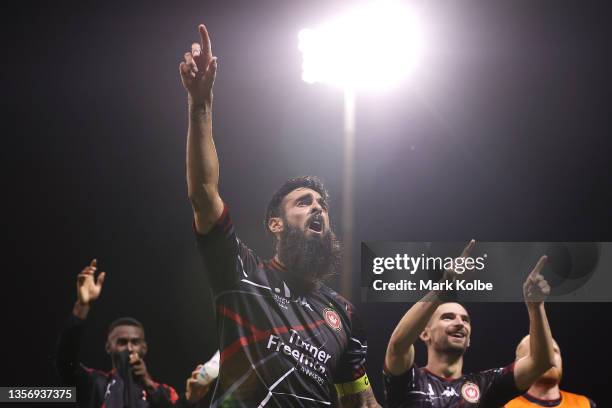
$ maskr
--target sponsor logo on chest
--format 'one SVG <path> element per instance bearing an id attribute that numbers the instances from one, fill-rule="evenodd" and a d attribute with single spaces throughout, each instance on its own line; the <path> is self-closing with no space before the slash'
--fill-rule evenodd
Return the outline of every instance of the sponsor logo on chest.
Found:
<path id="1" fill-rule="evenodd" d="M 270 334 L 268 339 L 266 348 L 274 352 L 285 355 L 295 360 L 300 371 L 313 379 L 319 384 L 323 384 L 327 381 L 323 378 L 327 375 L 329 361 L 333 356 L 321 345 L 315 345 L 303 339 L 296 330 L 290 329 L 290 335 L 288 339 L 283 339 L 280 335 Z"/>

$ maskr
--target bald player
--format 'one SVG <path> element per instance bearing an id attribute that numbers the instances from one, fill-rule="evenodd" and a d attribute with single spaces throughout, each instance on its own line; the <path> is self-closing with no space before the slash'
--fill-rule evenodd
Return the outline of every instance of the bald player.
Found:
<path id="1" fill-rule="evenodd" d="M 410 308 L 400 321 L 391 336 L 386 353 L 384 371 L 385 391 L 389 408 L 409 408 L 499 407 L 526 390 L 545 372 L 555 364 L 552 339 L 544 307 L 544 301 L 551 289 L 540 273 L 547 259 L 544 255 L 539 260 L 523 285 L 524 297 L 530 318 L 531 352 L 515 362 L 505 367 L 467 374 L 463 373 L 463 356 L 469 346 L 472 327 L 469 314 L 461 304 L 446 301 L 450 293 L 432 291 Z M 426 344 L 428 356 L 426 367 L 420 368 L 416 366 L 414 344 L 419 337 Z M 449 269 L 442 279 L 446 281 L 454 281 L 457 274 Z M 472 240 L 460 256 L 467 257 L 476 243 Z"/>
<path id="2" fill-rule="evenodd" d="M 529 388 L 525 394 L 514 399 L 505 405 L 505 408 L 529 408 L 546 407 L 569 408 L 595 408 L 596 404 L 591 400 L 584 396 L 560 390 L 559 386 L 562 376 L 562 361 L 560 349 L 557 343 L 553 340 L 555 360 L 555 366 L 551 368 L 547 371 Z M 530 336 L 526 335 L 521 341 L 517 347 L 516 352 L 516 359 L 518 360 L 530 354 Z"/>

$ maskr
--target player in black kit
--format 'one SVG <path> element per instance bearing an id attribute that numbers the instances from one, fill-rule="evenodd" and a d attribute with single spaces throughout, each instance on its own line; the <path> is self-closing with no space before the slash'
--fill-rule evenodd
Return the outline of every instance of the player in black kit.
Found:
<path id="1" fill-rule="evenodd" d="M 266 227 L 274 238 L 276 255 L 269 261 L 262 260 L 237 238 L 227 205 L 221 200 L 218 189 L 219 165 L 212 135 L 212 89 L 217 67 L 206 28 L 200 24 L 201 44 L 194 43 L 180 66 L 181 79 L 188 93 L 189 121 L 187 148 L 187 184 L 194 215 L 194 224 L 199 250 L 203 257 L 216 309 L 221 362 L 218 382 L 214 392 L 212 407 L 324 407 L 329 406 L 356 407 L 378 407 L 365 372 L 365 362 L 367 346 L 364 332 L 351 304 L 338 294 L 321 283 L 323 277 L 335 269 L 340 251 L 339 245 L 330 227 L 327 192 L 320 181 L 312 176 L 288 180 L 272 197 L 265 219 Z"/>
<path id="2" fill-rule="evenodd" d="M 540 273 L 547 259 L 542 256 L 523 285 L 524 297 L 530 317 L 530 354 L 505 367 L 468 374 L 462 372 L 463 356 L 469 345 L 471 329 L 470 317 L 464 307 L 457 303 L 444 301 L 449 297 L 449 293 L 430 292 L 425 298 L 413 305 L 400 321 L 394 331 L 389 342 L 385 358 L 384 376 L 386 397 L 389 408 L 441 408 L 466 407 L 498 408 L 526 390 L 545 372 L 555 364 L 553 342 L 544 307 L 544 301 L 551 289 Z M 416 367 L 414 345 L 418 337 L 427 345 L 428 356 L 427 367 Z M 453 281 L 456 276 L 454 271 L 448 270 L 443 279 Z M 468 256 L 474 245 L 473 239 L 464 250 L 462 257 Z"/>

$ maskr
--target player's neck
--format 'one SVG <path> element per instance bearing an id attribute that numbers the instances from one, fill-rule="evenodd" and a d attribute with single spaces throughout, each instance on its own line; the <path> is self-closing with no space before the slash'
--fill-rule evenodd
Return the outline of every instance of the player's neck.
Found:
<path id="1" fill-rule="evenodd" d="M 321 286 L 320 282 L 316 281 L 309 280 L 292 272 L 290 268 L 289 268 L 280 261 L 278 254 L 275 254 L 271 261 L 271 262 L 276 270 L 284 273 L 283 279 L 292 289 L 298 292 L 308 292 Z"/>
<path id="2" fill-rule="evenodd" d="M 558 384 L 551 387 L 550 383 L 546 384 L 544 383 L 536 382 L 531 386 L 527 392 L 529 395 L 542 400 L 555 400 L 560 398 L 560 392 Z"/>
<path id="3" fill-rule="evenodd" d="M 426 369 L 435 375 L 447 379 L 456 379 L 461 377 L 462 375 L 463 357 L 454 355 L 431 352 L 428 353 L 428 361 Z"/>

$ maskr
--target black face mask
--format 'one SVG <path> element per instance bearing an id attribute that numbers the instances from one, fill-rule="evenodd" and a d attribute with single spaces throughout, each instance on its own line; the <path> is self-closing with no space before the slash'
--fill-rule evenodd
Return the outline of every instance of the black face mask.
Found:
<path id="1" fill-rule="evenodd" d="M 118 374 L 123 383 L 123 408 L 136 408 L 139 395 L 142 393 L 135 380 L 132 367 L 129 362 L 130 351 L 126 350 L 118 353 L 113 353 L 112 357 Z"/>
<path id="2" fill-rule="evenodd" d="M 308 286 L 313 287 L 336 273 L 339 267 L 341 259 L 341 246 L 334 233 L 329 231 L 321 237 L 317 236 L 307 236 L 304 231 L 290 225 L 283 216 L 283 221 L 286 226 L 281 235 L 278 247 L 278 255 L 281 262 L 287 269 L 292 274 L 298 279 L 303 281 Z"/>

